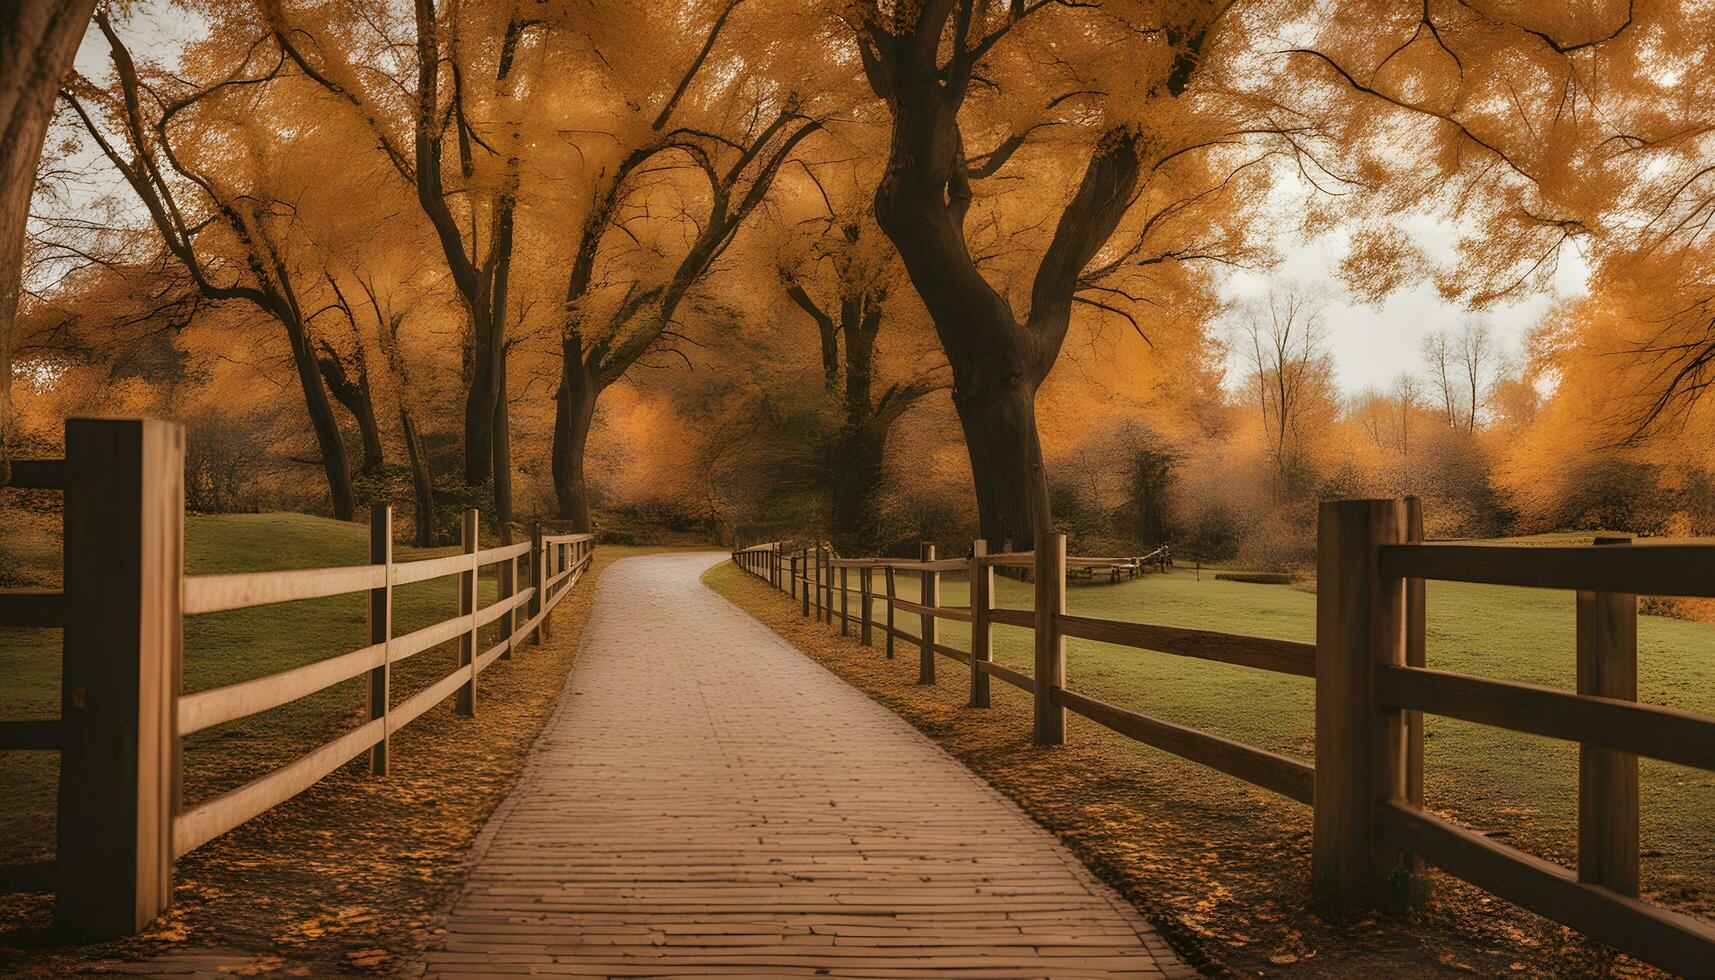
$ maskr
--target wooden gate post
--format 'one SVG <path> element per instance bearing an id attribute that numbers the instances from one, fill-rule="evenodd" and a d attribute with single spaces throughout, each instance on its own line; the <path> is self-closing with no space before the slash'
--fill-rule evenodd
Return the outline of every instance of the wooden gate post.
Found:
<path id="1" fill-rule="evenodd" d="M 541 623 L 538 617 L 544 607 L 545 598 L 545 552 L 542 527 L 539 521 L 532 525 L 530 558 L 531 570 L 531 583 L 535 590 L 528 605 L 529 618 L 538 621 L 532 632 L 532 640 L 537 645 L 541 644 L 543 637 Z"/>
<path id="2" fill-rule="evenodd" d="M 987 557 L 987 541 L 979 539 L 973 543 L 970 565 L 971 651 L 970 694 L 969 705 L 974 708 L 990 707 L 991 699 L 990 677 L 981 665 L 992 659 L 992 629 L 989 613 L 992 601 L 993 567 L 983 560 Z"/>
<path id="3" fill-rule="evenodd" d="M 474 717 L 476 705 L 476 684 L 475 659 L 477 644 L 476 612 L 477 608 L 478 569 L 473 567 L 459 576 L 460 601 L 460 615 L 469 617 L 471 626 L 460 635 L 459 666 L 469 671 L 468 680 L 458 690 L 455 705 L 455 714 Z M 478 550 L 478 511 L 473 508 L 464 510 L 461 532 L 461 540 L 464 555 L 472 555 Z"/>
<path id="4" fill-rule="evenodd" d="M 1637 755 L 1584 745 L 1580 745 L 1578 880 L 1599 885 L 1630 897 L 1637 897 L 1639 873 L 1639 783 Z M 1576 595 L 1577 693 L 1626 701 L 1637 700 L 1637 598 L 1632 594 L 1579 591 Z M 1598 537 L 1595 545 L 1620 546 L 1630 544 L 1630 537 Z"/>
<path id="5" fill-rule="evenodd" d="M 385 578 L 382 586 L 368 592 L 368 643 L 382 646 L 384 650 L 383 664 L 368 671 L 366 693 L 366 717 L 370 720 L 386 718 L 390 705 L 390 646 L 392 627 L 392 582 L 393 574 L 392 509 L 389 504 L 376 503 L 371 506 L 370 523 L 370 563 L 385 567 Z M 386 775 L 389 767 L 390 737 L 384 722 L 382 737 L 368 752 L 369 772 L 374 775 Z"/>
<path id="6" fill-rule="evenodd" d="M 934 647 L 938 639 L 938 620 L 935 616 L 925 613 L 920 615 L 920 639 L 919 684 L 934 685 L 936 669 Z M 922 568 L 918 576 L 920 585 L 919 604 L 926 606 L 939 606 L 939 573 Z M 930 543 L 921 543 L 920 559 L 925 562 L 936 561 L 936 547 Z"/>
<path id="7" fill-rule="evenodd" d="M 771 548 L 769 552 L 770 578 L 771 584 L 776 590 L 780 590 L 781 566 L 781 553 L 780 546 L 777 542 Z"/>
<path id="8" fill-rule="evenodd" d="M 172 820 L 178 804 L 178 743 L 175 713 L 180 684 L 182 629 L 184 433 L 178 424 L 154 419 L 71 419 L 65 424 L 66 476 L 64 503 L 64 612 L 59 796 L 58 800 L 55 925 L 65 936 L 82 942 L 137 933 L 170 904 L 172 871 Z"/>
<path id="9" fill-rule="evenodd" d="M 1406 589 L 1403 579 L 1382 577 L 1379 562 L 1379 546 L 1405 542 L 1410 534 L 1406 502 L 1397 500 L 1323 501 L 1319 515 L 1318 544 L 1314 799 L 1311 884 L 1314 901 L 1327 908 L 1360 908 L 1400 904 L 1409 899 L 1410 869 L 1401 852 L 1383 845 L 1375 833 L 1375 810 L 1384 801 L 1406 799 L 1409 750 L 1404 712 L 1379 706 L 1375 694 L 1376 666 L 1405 664 Z"/>
<path id="10" fill-rule="evenodd" d="M 840 566 L 838 580 L 840 592 L 839 611 L 841 621 L 840 636 L 849 636 L 850 632 L 849 591 L 849 580 L 848 575 L 849 569 L 845 566 Z"/>
<path id="11" fill-rule="evenodd" d="M 1044 532 L 1038 534 L 1035 544 L 1034 573 L 1035 610 L 1034 615 L 1034 721 L 1033 740 L 1040 745 L 1059 745 L 1065 742 L 1066 709 L 1054 701 L 1053 691 L 1064 686 L 1065 645 L 1056 617 L 1065 614 L 1066 561 L 1066 537 L 1062 533 Z"/>

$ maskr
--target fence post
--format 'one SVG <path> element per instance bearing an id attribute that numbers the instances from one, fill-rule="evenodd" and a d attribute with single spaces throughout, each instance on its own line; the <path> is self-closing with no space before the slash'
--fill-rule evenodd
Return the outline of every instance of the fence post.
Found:
<path id="1" fill-rule="evenodd" d="M 808 548 L 804 546 L 801 550 L 799 562 L 802 574 L 799 584 L 801 588 L 799 597 L 801 606 L 801 615 L 807 619 L 811 613 L 811 562 Z"/>
<path id="2" fill-rule="evenodd" d="M 814 550 L 814 573 L 815 583 L 814 587 L 815 621 L 819 623 L 824 621 L 823 572 L 823 554 L 821 546 L 818 542 Z"/>
<path id="3" fill-rule="evenodd" d="M 873 645 L 872 630 L 872 605 L 873 567 L 865 566 L 859 569 L 860 591 L 860 644 L 867 647 Z"/>
<path id="4" fill-rule="evenodd" d="M 1314 800 L 1311 880 L 1313 899 L 1326 908 L 1360 908 L 1403 903 L 1409 896 L 1411 872 L 1401 852 L 1384 846 L 1375 834 L 1375 808 L 1384 801 L 1406 799 L 1409 750 L 1404 712 L 1379 706 L 1375 694 L 1375 667 L 1405 664 L 1406 591 L 1403 580 L 1381 576 L 1378 547 L 1408 540 L 1407 503 L 1397 500 L 1323 501 L 1319 515 L 1318 542 Z"/>
<path id="5" fill-rule="evenodd" d="M 887 598 L 885 624 L 886 629 L 885 646 L 885 659 L 893 659 L 895 655 L 895 608 L 893 600 L 896 596 L 895 568 L 891 565 L 884 567 L 884 579 Z"/>
<path id="6" fill-rule="evenodd" d="M 535 621 L 544 607 L 544 581 L 545 577 L 544 562 L 545 551 L 543 541 L 543 533 L 540 521 L 532 525 L 530 558 L 531 574 L 531 583 L 535 590 L 528 605 L 528 616 Z M 540 645 L 543 635 L 539 619 L 532 632 L 532 639 L 535 644 Z"/>
<path id="7" fill-rule="evenodd" d="M 371 720 L 387 718 L 390 706 L 390 646 L 392 627 L 392 580 L 393 576 L 392 509 L 389 504 L 376 503 L 371 506 L 370 525 L 370 563 L 385 567 L 385 578 L 382 586 L 368 592 L 368 631 L 370 644 L 384 646 L 383 664 L 368 671 L 366 715 Z M 369 772 L 374 775 L 386 775 L 389 769 L 390 736 L 384 722 L 382 738 L 368 751 Z"/>
<path id="8" fill-rule="evenodd" d="M 1599 885 L 1632 898 L 1637 896 L 1639 872 L 1639 792 L 1637 755 L 1586 745 L 1580 745 L 1578 880 Z M 1627 701 L 1637 700 L 1637 600 L 1634 594 L 1578 592 L 1576 596 L 1577 693 Z M 1599 537 L 1593 543 L 1604 546 L 1629 545 L 1630 537 Z"/>
<path id="9" fill-rule="evenodd" d="M 770 578 L 771 584 L 776 590 L 780 590 L 781 555 L 780 546 L 777 542 L 771 548 L 769 552 Z"/>
<path id="10" fill-rule="evenodd" d="M 543 604 L 543 615 L 540 627 L 540 634 L 543 640 L 552 640 L 551 618 L 552 614 L 552 602 L 548 590 L 548 580 L 559 573 L 559 555 L 558 542 L 544 540 L 544 575 L 542 596 Z"/>
<path id="11" fill-rule="evenodd" d="M 470 617 L 470 627 L 460 635 L 459 665 L 468 671 L 469 677 L 465 684 L 459 688 L 455 705 L 455 713 L 466 716 L 474 716 L 476 705 L 476 684 L 475 659 L 477 644 L 476 612 L 477 608 L 478 569 L 473 567 L 459 576 L 460 600 L 460 615 Z M 461 541 L 464 555 L 472 555 L 478 550 L 478 511 L 473 508 L 464 510 L 461 532 Z"/>
<path id="12" fill-rule="evenodd" d="M 849 590 L 848 567 L 840 566 L 838 578 L 840 593 L 839 609 L 841 620 L 840 636 L 850 636 Z"/>
<path id="13" fill-rule="evenodd" d="M 820 583 L 822 606 L 822 622 L 832 625 L 834 613 L 833 594 L 833 583 L 834 577 L 832 565 L 833 552 L 831 546 L 822 552 L 822 566 Z"/>
<path id="14" fill-rule="evenodd" d="M 1405 640 L 1405 661 L 1407 666 L 1424 668 L 1427 664 L 1426 645 L 1426 581 L 1420 578 L 1406 579 Z M 1413 806 L 1421 808 L 1424 799 L 1423 780 L 1424 767 L 1423 714 L 1420 710 L 1405 713 L 1407 749 L 1406 799 Z M 1407 541 L 1418 544 L 1425 540 L 1421 497 L 1409 496 L 1405 498 L 1407 520 Z"/>
<path id="15" fill-rule="evenodd" d="M 991 700 L 990 677 L 980 666 L 992 658 L 992 629 L 989 616 L 993 579 L 993 566 L 982 560 L 988 556 L 986 540 L 979 539 L 973 543 L 970 570 L 971 645 L 970 706 L 974 708 L 990 707 Z"/>
<path id="16" fill-rule="evenodd" d="M 928 614 L 920 614 L 920 639 L 919 684 L 931 685 L 935 683 L 936 671 L 934 644 L 938 641 L 938 618 Z M 918 574 L 919 586 L 919 604 L 926 606 L 939 606 L 939 574 L 925 569 L 920 569 Z M 928 562 L 936 560 L 936 545 L 924 542 L 920 546 L 920 561 Z"/>
<path id="17" fill-rule="evenodd" d="M 497 600 L 507 600 L 514 596 L 516 589 L 516 574 L 517 558 L 513 557 L 502 562 L 497 567 Z M 516 607 L 509 605 L 499 621 L 504 632 L 504 646 L 499 659 L 508 660 L 512 658 L 513 646 L 512 636 L 516 628 Z"/>
<path id="18" fill-rule="evenodd" d="M 137 932 L 170 904 L 172 872 L 172 819 L 178 804 L 178 747 L 175 700 L 179 692 L 182 643 L 183 493 L 184 434 L 177 423 L 148 419 L 71 419 L 65 424 L 66 474 L 64 505 L 64 612 L 59 796 L 58 802 L 55 923 L 61 932 L 77 940 L 113 938 Z"/>
<path id="19" fill-rule="evenodd" d="M 1061 533 L 1043 531 L 1037 535 L 1035 544 L 1034 577 L 1035 606 L 1034 617 L 1034 742 L 1040 745 L 1060 745 L 1065 741 L 1065 708 L 1053 700 L 1053 691 L 1064 686 L 1065 644 L 1055 617 L 1065 613 L 1066 561 L 1066 536 Z"/>

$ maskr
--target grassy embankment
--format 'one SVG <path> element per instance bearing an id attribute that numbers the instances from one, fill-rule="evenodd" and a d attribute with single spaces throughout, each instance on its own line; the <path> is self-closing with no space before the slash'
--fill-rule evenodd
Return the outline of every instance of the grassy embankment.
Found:
<path id="1" fill-rule="evenodd" d="M 0 971 L 79 969 L 79 958 L 144 956 L 188 946 L 213 945 L 272 955 L 274 946 L 320 969 L 384 966 L 424 941 L 430 913 L 457 878 L 458 862 L 483 819 L 509 786 L 535 733 L 552 708 L 575 651 L 597 575 L 617 557 L 655 549 L 603 547 L 588 575 L 554 613 L 554 639 L 492 666 L 479 680 L 478 716 L 460 719 L 445 701 L 393 738 L 393 774 L 372 780 L 354 763 L 294 800 L 187 856 L 179 865 L 174 908 L 144 939 L 74 952 L 29 951 L 52 909 L 50 895 L 0 895 Z M 365 645 L 364 597 L 351 595 L 194 617 L 186 621 L 184 690 L 196 691 L 294 667 Z M 192 805 L 275 768 L 361 721 L 361 677 L 277 709 L 191 736 L 184 744 L 186 805 Z M 190 517 L 186 529 L 186 572 L 194 574 L 361 564 L 368 559 L 366 527 L 293 514 Z M 51 858 L 53 851 L 57 755 L 32 752 L 0 754 L 0 865 Z M 0 718 L 44 718 L 59 714 L 58 631 L 0 629 Z M 395 636 L 457 613 L 456 578 L 402 586 L 395 592 Z M 446 675 L 458 662 L 456 640 L 394 665 L 394 703 Z M 400 561 L 450 553 L 396 547 Z M 495 587 L 492 568 L 479 583 L 483 602 L 491 601 Z M 485 648 L 499 638 L 498 622 L 480 637 Z"/>
<path id="2" fill-rule="evenodd" d="M 1430 908 L 1407 922 L 1367 922 L 1376 932 L 1335 928 L 1305 913 L 1309 818 L 1307 808 L 1074 719 L 1071 751 L 1043 753 L 1029 747 L 1028 697 L 996 680 L 996 708 L 986 714 L 962 707 L 968 668 L 940 657 L 938 690 L 915 688 L 917 649 L 902 642 L 892 663 L 797 616 L 795 604 L 726 564 L 709 573 L 708 583 L 780 630 L 815 657 L 912 719 L 1057 830 L 1200 951 L 1247 973 L 1322 958 L 1321 968 L 1384 969 L 1369 956 L 1413 949 L 1432 969 L 1470 967 L 1483 972 L 1565 974 L 1632 970 L 1558 928 L 1465 886 L 1440 885 Z M 1122 706 L 1307 760 L 1313 753 L 1313 681 L 1254 670 L 1072 639 L 1067 652 L 1068 687 Z M 1529 851 L 1570 864 L 1575 856 L 1578 746 L 1434 717 L 1426 725 L 1427 806 Z M 1572 593 L 1430 582 L 1427 609 L 1428 657 L 1431 667 L 1568 689 L 1574 685 L 1574 610 Z M 1067 606 L 1073 614 L 1308 641 L 1314 638 L 1315 595 L 1304 588 L 1223 581 L 1183 568 L 1121 584 L 1071 588 Z M 1642 767 L 1642 878 L 1647 897 L 1690 911 L 1715 914 L 1715 775 L 1644 760 Z M 1715 715 L 1715 625 L 1651 617 L 1639 621 L 1640 699 Z M 1029 673 L 1032 655 L 1028 630 L 995 626 L 995 658 Z M 997 577 L 997 605 L 1030 608 L 1031 586 Z M 968 605 L 968 583 L 943 576 L 942 603 Z M 968 625 L 942 621 L 942 642 L 968 650 Z M 914 575 L 897 576 L 901 597 L 917 598 Z M 898 625 L 916 634 L 919 618 L 901 614 Z"/>

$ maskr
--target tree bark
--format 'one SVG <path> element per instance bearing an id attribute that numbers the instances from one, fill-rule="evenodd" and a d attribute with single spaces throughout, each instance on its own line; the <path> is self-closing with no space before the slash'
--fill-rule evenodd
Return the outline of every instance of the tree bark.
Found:
<path id="1" fill-rule="evenodd" d="M 434 499 L 432 478 L 414 419 L 408 408 L 402 402 L 399 411 L 401 428 L 407 451 L 407 457 L 413 483 L 414 507 L 414 519 L 417 547 L 426 548 L 433 546 L 434 510 Z"/>
<path id="2" fill-rule="evenodd" d="M 285 327 L 293 354 L 293 359 L 312 430 L 317 442 L 330 492 L 330 501 L 336 519 L 346 521 L 355 520 L 355 499 L 348 457 L 327 390 L 324 386 L 320 368 L 310 346 L 305 325 L 296 317 L 281 309 L 272 309 L 276 316 Z"/>
<path id="3" fill-rule="evenodd" d="M 1017 371 L 1009 369 L 1001 358 L 970 365 L 962 372 L 955 366 L 954 404 L 966 442 L 978 510 L 979 533 L 993 551 L 1028 550 L 1033 547 L 1035 530 L 1052 528 L 1048 482 L 1036 425 L 1035 402 L 1036 384 Z"/>
<path id="4" fill-rule="evenodd" d="M 23 250 L 30 202 L 41 150 L 61 80 L 71 65 L 94 8 L 94 0 L 14 0 L 0 5 L 0 471 L 4 470 L 13 427 L 11 395 L 13 337 L 21 287 Z"/>
<path id="5" fill-rule="evenodd" d="M 509 408 L 507 389 L 505 354 L 503 349 L 496 355 L 498 378 L 492 423 L 493 485 L 496 515 L 502 543 L 510 544 L 512 540 L 514 513 L 514 503 L 510 453 Z"/>
<path id="6" fill-rule="evenodd" d="M 954 374 L 954 400 L 967 439 L 982 532 L 991 550 L 1032 546 L 1035 535 L 1052 529 L 1052 516 L 1034 409 L 1035 393 L 1060 354 L 1083 272 L 1114 233 L 1136 194 L 1146 149 L 1144 129 L 1126 124 L 1109 128 L 1098 137 L 1074 193 L 1059 216 L 1031 282 L 1028 314 L 1021 318 L 981 273 L 965 239 L 964 223 L 973 199 L 972 182 L 994 172 L 995 166 L 969 167 L 959 121 L 960 110 L 984 54 L 1029 12 L 1051 5 L 1015 5 L 1012 19 L 986 36 L 972 35 L 972 5 L 951 0 L 928 0 L 910 6 L 877 6 L 858 30 L 858 45 L 867 79 L 892 116 L 889 160 L 875 194 L 876 221 L 894 244 L 932 320 Z M 1210 5 L 1188 24 L 1166 32 L 1176 49 L 1167 73 L 1151 87 L 1150 95 L 1178 97 L 1190 82 L 1208 32 L 1229 5 Z"/>
<path id="7" fill-rule="evenodd" d="M 552 450 L 552 465 L 559 515 L 571 522 L 574 531 L 590 534 L 592 526 L 588 487 L 585 471 L 585 456 L 594 413 L 601 386 L 585 361 L 581 342 L 572 334 L 563 341 L 561 385 L 557 394 L 556 420 Z"/>
<path id="8" fill-rule="evenodd" d="M 384 448 L 374 409 L 367 370 L 360 366 L 355 380 L 348 374 L 343 363 L 335 352 L 325 348 L 318 360 L 319 371 L 330 393 L 352 416 L 359 430 L 362 452 L 361 472 L 366 475 L 380 474 L 384 466 Z"/>

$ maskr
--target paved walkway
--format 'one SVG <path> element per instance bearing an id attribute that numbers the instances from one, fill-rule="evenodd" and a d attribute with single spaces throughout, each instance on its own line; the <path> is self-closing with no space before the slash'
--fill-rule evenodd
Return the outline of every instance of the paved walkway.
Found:
<path id="1" fill-rule="evenodd" d="M 738 975 L 1065 977 L 1190 975 L 1146 922 L 1017 808 L 895 715 L 810 660 L 697 581 L 723 555 L 677 554 L 623 559 L 601 575 L 593 613 L 561 705 L 547 724 L 517 785 L 479 837 L 477 861 L 451 913 L 443 942 L 426 957 L 429 976 L 528 974 L 621 976 Z"/>

